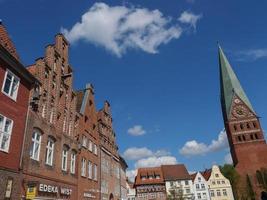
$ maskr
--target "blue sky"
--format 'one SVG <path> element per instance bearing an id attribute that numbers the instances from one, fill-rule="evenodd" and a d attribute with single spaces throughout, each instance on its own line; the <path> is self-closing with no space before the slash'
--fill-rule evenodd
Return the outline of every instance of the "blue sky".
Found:
<path id="1" fill-rule="evenodd" d="M 217 47 L 217 40 L 221 44 L 255 109 L 260 117 L 263 129 L 267 128 L 267 106 L 266 102 L 267 94 L 267 38 L 266 14 L 267 1 L 261 0 L 256 2 L 237 0 L 214 1 L 210 0 L 168 0 L 168 4 L 162 0 L 103 1 L 99 2 L 79 0 L 72 1 L 68 0 L 30 0 L 26 1 L 14 0 L 0 0 L 0 17 L 4 22 L 12 38 L 25 65 L 33 63 L 36 58 L 43 56 L 45 45 L 54 41 L 54 35 L 62 30 L 71 42 L 70 61 L 75 71 L 75 89 L 83 88 L 89 82 L 95 85 L 97 107 L 101 109 L 104 99 L 111 101 L 114 125 L 121 154 L 125 156 L 129 165 L 129 171 L 141 166 L 151 166 L 163 163 L 184 163 L 190 171 L 202 170 L 209 167 L 214 163 L 221 164 L 225 163 L 225 157 L 229 152 L 225 135 L 221 133 L 223 126 L 219 94 L 219 77 Z"/>

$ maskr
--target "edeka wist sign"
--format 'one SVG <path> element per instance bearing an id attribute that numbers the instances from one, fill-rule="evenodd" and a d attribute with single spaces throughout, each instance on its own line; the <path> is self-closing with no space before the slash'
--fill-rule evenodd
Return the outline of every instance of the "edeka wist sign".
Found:
<path id="1" fill-rule="evenodd" d="M 70 196 L 72 192 L 72 189 L 67 188 L 63 187 L 56 186 L 45 184 L 39 184 L 39 191 L 41 192 L 52 193 L 56 194 L 60 193 L 62 195 L 66 195 Z"/>

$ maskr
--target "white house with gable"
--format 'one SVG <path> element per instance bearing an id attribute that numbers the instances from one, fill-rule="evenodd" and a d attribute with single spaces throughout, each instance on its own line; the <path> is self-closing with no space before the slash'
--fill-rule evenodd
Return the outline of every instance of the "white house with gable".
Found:
<path id="1" fill-rule="evenodd" d="M 210 200 L 209 190 L 209 186 L 207 181 L 206 180 L 202 175 L 200 172 L 198 172 L 190 176 L 192 176 L 193 185 L 194 189 L 195 200 Z"/>

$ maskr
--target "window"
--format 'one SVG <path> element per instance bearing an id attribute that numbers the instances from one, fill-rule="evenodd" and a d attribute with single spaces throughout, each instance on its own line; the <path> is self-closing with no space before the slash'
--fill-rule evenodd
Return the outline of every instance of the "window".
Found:
<path id="1" fill-rule="evenodd" d="M 185 182 L 185 185 L 188 185 L 189 183 L 187 179 Z"/>
<path id="2" fill-rule="evenodd" d="M 190 193 L 190 189 L 186 189 L 186 193 Z"/>
<path id="3" fill-rule="evenodd" d="M 92 162 L 90 161 L 88 161 L 88 177 L 89 179 L 93 179 L 93 173 L 92 175 L 93 167 Z"/>
<path id="4" fill-rule="evenodd" d="M 258 135 L 256 134 L 255 133 L 255 138 L 258 139 Z"/>
<path id="5" fill-rule="evenodd" d="M 210 196 L 213 197 L 215 196 L 215 194 L 213 190 L 210 190 Z"/>
<path id="6" fill-rule="evenodd" d="M 66 148 L 64 147 L 63 146 L 62 157 L 62 169 L 63 171 L 67 171 L 67 162 L 68 152 Z"/>
<path id="7" fill-rule="evenodd" d="M 51 111 L 49 121 L 51 123 L 53 123 L 54 117 L 54 108 L 52 108 Z"/>
<path id="8" fill-rule="evenodd" d="M 85 158 L 82 158 L 81 163 L 81 176 L 86 177 L 86 162 Z"/>
<path id="9" fill-rule="evenodd" d="M 8 152 L 10 143 L 12 130 L 13 122 L 12 120 L 5 117 L 1 115 L 0 116 L 0 150 L 3 151 Z"/>
<path id="10" fill-rule="evenodd" d="M 217 184 L 220 184 L 220 181 L 217 181 Z"/>
<path id="11" fill-rule="evenodd" d="M 94 180 L 98 181 L 97 180 L 97 165 L 94 164 Z"/>
<path id="12" fill-rule="evenodd" d="M 20 79 L 11 72 L 8 70 L 7 69 L 5 76 L 4 84 L 2 88 L 2 92 L 14 100 L 16 100 L 19 86 L 19 81 Z"/>
<path id="13" fill-rule="evenodd" d="M 65 134 L 67 127 L 67 118 L 68 117 L 64 116 L 63 125 L 63 131 Z"/>
<path id="14" fill-rule="evenodd" d="M 223 183 L 221 184 L 225 184 L 225 181 L 224 180 L 220 181 Z"/>
<path id="15" fill-rule="evenodd" d="M 196 189 L 200 189 L 200 188 L 199 184 L 196 184 Z"/>
<path id="16" fill-rule="evenodd" d="M 204 191 L 203 196 L 203 198 L 206 199 L 207 197 L 207 195 Z"/>
<path id="17" fill-rule="evenodd" d="M 30 157 L 34 160 L 40 161 L 39 160 L 40 149 L 41 143 L 41 134 L 36 130 L 35 130 L 32 135 L 32 142 L 30 152 Z"/>
<path id="18" fill-rule="evenodd" d="M 219 177 L 219 173 L 218 175 L 216 172 L 215 177 Z"/>
<path id="19" fill-rule="evenodd" d="M 87 139 L 85 135 L 83 135 L 82 138 L 82 146 L 86 148 L 87 146 Z"/>
<path id="20" fill-rule="evenodd" d="M 226 196 L 227 196 L 227 192 L 226 189 L 223 189 L 223 195 Z"/>
<path id="21" fill-rule="evenodd" d="M 203 184 L 201 184 L 201 189 L 205 189 L 205 185 Z"/>
<path id="22" fill-rule="evenodd" d="M 217 190 L 217 196 L 221 196 L 221 194 L 220 190 Z"/>
<path id="23" fill-rule="evenodd" d="M 201 199 L 201 193 L 197 193 L 197 198 L 200 199 Z"/>
<path id="24" fill-rule="evenodd" d="M 89 140 L 89 144 L 88 147 L 89 151 L 93 152 L 93 144 L 91 140 Z"/>
<path id="25" fill-rule="evenodd" d="M 46 112 L 46 105 L 44 104 L 42 108 L 42 114 L 41 114 L 43 118 L 45 118 Z"/>
<path id="26" fill-rule="evenodd" d="M 74 152 L 72 152 L 71 156 L 70 171 L 71 174 L 75 174 L 75 170 L 76 158 L 76 153 Z"/>
<path id="27" fill-rule="evenodd" d="M 94 154 L 97 155 L 98 151 L 97 146 L 98 145 L 94 144 Z"/>
<path id="28" fill-rule="evenodd" d="M 198 181 L 200 182 L 201 181 L 201 177 L 198 177 Z"/>
<path id="29" fill-rule="evenodd" d="M 53 162 L 54 146 L 54 140 L 53 142 L 52 138 L 48 138 L 46 149 L 46 159 L 45 163 L 48 165 L 52 166 Z"/>

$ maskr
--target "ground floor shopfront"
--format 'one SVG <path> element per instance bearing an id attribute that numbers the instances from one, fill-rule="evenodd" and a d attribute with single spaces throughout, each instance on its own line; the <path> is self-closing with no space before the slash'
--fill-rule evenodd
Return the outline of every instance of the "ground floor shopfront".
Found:
<path id="1" fill-rule="evenodd" d="M 22 199 L 27 200 L 77 200 L 77 184 L 69 183 L 61 180 L 57 180 L 56 177 L 49 179 L 39 177 L 27 176 L 23 176 L 22 185 Z"/>

